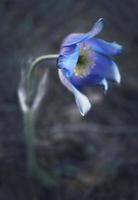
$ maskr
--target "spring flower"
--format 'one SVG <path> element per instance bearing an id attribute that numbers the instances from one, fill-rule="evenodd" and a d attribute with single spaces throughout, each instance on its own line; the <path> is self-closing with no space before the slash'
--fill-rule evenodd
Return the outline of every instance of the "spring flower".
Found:
<path id="1" fill-rule="evenodd" d="M 103 40 L 95 38 L 96 35 L 102 31 L 103 25 L 103 19 L 99 19 L 90 31 L 86 33 L 80 33 L 70 34 L 64 39 L 60 49 L 60 51 L 57 63 L 59 76 L 62 83 L 74 94 L 75 100 L 80 112 L 84 116 L 88 112 L 91 107 L 91 104 L 87 97 L 81 91 L 84 86 L 99 86 L 103 87 L 105 91 L 108 89 L 108 80 L 115 82 L 119 84 L 121 79 L 119 71 L 117 66 L 113 60 L 113 56 L 117 55 L 117 54 L 121 53 L 122 47 L 115 42 L 110 43 Z"/>

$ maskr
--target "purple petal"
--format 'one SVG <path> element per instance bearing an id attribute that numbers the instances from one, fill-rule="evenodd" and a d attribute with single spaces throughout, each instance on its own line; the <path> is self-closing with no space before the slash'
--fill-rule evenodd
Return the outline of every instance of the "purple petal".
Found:
<path id="1" fill-rule="evenodd" d="M 87 97 L 78 90 L 75 87 L 66 77 L 62 71 L 61 69 L 58 70 L 59 74 L 59 77 L 63 85 L 69 89 L 69 91 L 71 91 L 74 95 L 76 103 L 81 114 L 83 116 L 90 110 L 91 106 L 91 105 Z"/>
<path id="2" fill-rule="evenodd" d="M 80 33 L 69 34 L 64 40 L 62 44 L 62 46 L 68 46 L 76 44 L 88 39 L 92 38 L 93 37 L 99 33 L 100 33 L 103 27 L 103 20 L 102 18 L 98 20 L 89 32 L 85 33 L 84 34 Z"/>
<path id="3" fill-rule="evenodd" d="M 95 65 L 91 70 L 91 74 L 93 75 L 97 75 L 103 78 L 120 83 L 121 78 L 120 73 L 118 67 L 111 59 L 106 56 L 96 53 L 95 64 Z"/>
<path id="4" fill-rule="evenodd" d="M 86 77 L 77 77 L 73 75 L 70 79 L 70 82 L 71 80 L 72 84 L 76 86 L 76 88 L 81 88 L 85 86 L 97 86 L 104 87 L 102 88 L 106 91 L 108 88 L 108 84 L 106 79 L 104 78 L 102 78 L 96 75 L 91 74 Z"/>
<path id="5" fill-rule="evenodd" d="M 91 38 L 93 39 L 91 39 L 87 41 L 92 47 L 92 49 L 94 49 L 96 51 L 105 55 L 111 56 L 116 55 L 120 53 L 121 53 L 122 49 L 122 46 L 118 44 L 115 42 L 109 43 L 111 42 L 107 42 L 101 39 Z"/>
<path id="6" fill-rule="evenodd" d="M 66 77 L 67 75 L 68 77 L 72 75 L 75 67 L 77 63 L 79 55 L 79 50 L 77 46 L 75 45 L 71 45 L 73 46 L 65 47 L 61 47 L 60 54 L 60 56 L 59 56 L 57 64 L 59 68 L 61 68 L 66 73 Z"/>
<path id="7" fill-rule="evenodd" d="M 103 18 L 100 18 L 95 24 L 91 30 L 90 29 L 90 33 L 89 31 L 88 33 L 90 37 L 88 38 L 91 38 L 95 36 L 101 32 L 104 26 L 104 22 Z"/>

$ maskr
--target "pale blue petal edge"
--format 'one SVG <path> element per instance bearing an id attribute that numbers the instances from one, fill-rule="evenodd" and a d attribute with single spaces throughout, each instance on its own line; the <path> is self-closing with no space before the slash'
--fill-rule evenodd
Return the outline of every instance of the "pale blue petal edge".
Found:
<path id="1" fill-rule="evenodd" d="M 68 88 L 68 90 L 72 92 L 74 95 L 76 103 L 80 112 L 82 116 L 86 115 L 86 113 L 90 110 L 91 106 L 91 104 L 88 98 L 73 86 L 73 84 L 68 80 L 64 74 L 61 69 L 58 70 L 59 76 L 59 77 L 63 85 Z"/>
<path id="2" fill-rule="evenodd" d="M 77 63 L 79 55 L 79 50 L 77 46 L 75 45 L 74 45 L 70 47 L 63 47 L 61 51 L 61 53 L 58 59 L 57 66 L 58 64 L 58 68 L 61 68 L 63 70 L 67 77 L 70 77 L 73 73 L 75 67 Z"/>
<path id="3" fill-rule="evenodd" d="M 103 18 L 100 18 L 94 25 L 90 31 L 86 33 L 82 34 L 84 33 L 69 34 L 63 41 L 62 46 L 68 46 L 76 44 L 88 39 L 89 39 L 93 37 L 100 33 L 103 28 L 104 24 L 104 22 Z"/>
<path id="4" fill-rule="evenodd" d="M 119 54 L 122 52 L 122 46 L 120 45 L 116 42 L 108 42 L 101 39 L 91 38 L 91 39 L 87 41 L 91 46 L 93 50 L 94 50 L 105 55 L 112 56 Z"/>
<path id="5" fill-rule="evenodd" d="M 91 74 L 93 75 L 97 75 L 108 80 L 114 81 L 115 82 L 119 84 L 121 80 L 121 77 L 118 67 L 114 61 L 113 61 L 108 57 L 98 53 L 96 55 L 95 65 L 93 69 L 91 70 Z"/>

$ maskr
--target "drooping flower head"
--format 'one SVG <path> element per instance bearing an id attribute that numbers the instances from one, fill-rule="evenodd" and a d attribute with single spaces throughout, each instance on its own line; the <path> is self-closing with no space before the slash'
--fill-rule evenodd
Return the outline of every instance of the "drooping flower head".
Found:
<path id="1" fill-rule="evenodd" d="M 95 86 L 95 85 L 103 87 L 106 91 L 108 88 L 108 80 L 113 81 L 119 84 L 121 79 L 119 71 L 117 66 L 112 59 L 112 57 L 120 53 L 123 47 L 115 42 L 110 43 L 105 41 L 101 39 L 94 38 L 102 29 L 104 24 L 103 19 L 99 19 L 93 27 L 89 32 L 84 34 L 80 33 L 70 34 L 64 39 L 60 49 L 59 57 L 57 63 L 59 75 L 61 82 L 74 94 L 76 102 L 80 112 L 84 116 L 88 112 L 91 107 L 91 105 L 88 99 L 85 95 L 81 93 L 81 88 L 85 86 Z"/>

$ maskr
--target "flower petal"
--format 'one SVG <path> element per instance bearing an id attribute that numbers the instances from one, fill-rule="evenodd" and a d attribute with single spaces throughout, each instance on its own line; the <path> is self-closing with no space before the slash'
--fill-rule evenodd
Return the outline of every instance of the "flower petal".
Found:
<path id="1" fill-rule="evenodd" d="M 69 34 L 64 40 L 62 44 L 62 46 L 68 46 L 76 44 L 88 39 L 89 39 L 93 37 L 99 33 L 100 33 L 103 27 L 104 23 L 103 24 L 103 20 L 101 17 L 95 24 L 89 32 L 82 34 L 83 33 L 78 34 L 80 33 Z"/>
<path id="2" fill-rule="evenodd" d="M 90 29 L 90 33 L 89 31 L 88 33 L 90 37 L 88 38 L 91 38 L 95 36 L 101 32 L 104 26 L 104 22 L 103 18 L 100 18 L 95 24 L 91 30 Z"/>
<path id="3" fill-rule="evenodd" d="M 117 83 L 120 83 L 121 79 L 120 73 L 118 67 L 115 63 L 115 62 L 110 59 L 109 57 L 96 53 L 95 60 L 95 65 L 91 70 L 91 74 L 101 76 L 99 77 L 105 78 L 109 80 L 114 81 Z"/>
<path id="4" fill-rule="evenodd" d="M 76 77 L 74 74 L 70 79 L 70 80 L 76 88 L 82 88 L 84 86 L 97 86 L 104 87 L 102 88 L 106 91 L 108 88 L 108 84 L 106 79 L 104 78 L 102 78 L 96 75 L 91 74 L 86 77 Z"/>
<path id="5" fill-rule="evenodd" d="M 116 55 L 120 53 L 121 53 L 122 49 L 122 46 L 115 42 L 109 43 L 111 42 L 107 42 L 101 39 L 91 38 L 93 39 L 91 39 L 87 41 L 92 47 L 92 49 L 94 49 L 96 51 L 105 55 L 111 56 Z"/>
<path id="6" fill-rule="evenodd" d="M 91 105 L 87 97 L 74 87 L 74 85 L 69 81 L 64 74 L 61 69 L 58 70 L 60 81 L 61 79 L 62 84 L 66 87 L 74 94 L 76 103 L 81 114 L 83 116 L 90 110 L 91 106 Z"/>
<path id="7" fill-rule="evenodd" d="M 102 85 L 100 86 L 103 86 L 105 93 L 108 89 L 108 83 L 106 79 L 104 79 L 106 78 L 102 79 L 100 84 Z"/>
<path id="8" fill-rule="evenodd" d="M 66 74 L 67 77 L 68 75 L 68 77 L 72 75 L 75 67 L 77 63 L 79 55 L 79 50 L 77 46 L 75 45 L 71 45 L 73 46 L 65 47 L 61 47 L 60 54 L 60 55 L 57 62 L 58 67 L 62 69 Z"/>

